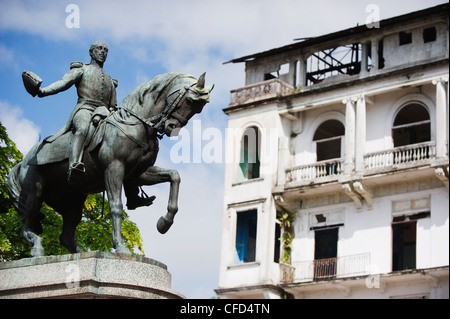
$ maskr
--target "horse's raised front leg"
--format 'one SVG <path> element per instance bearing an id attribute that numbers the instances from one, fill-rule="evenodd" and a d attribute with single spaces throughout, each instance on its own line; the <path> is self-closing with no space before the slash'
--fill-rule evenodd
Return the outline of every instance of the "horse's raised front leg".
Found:
<path id="1" fill-rule="evenodd" d="M 130 253 L 125 244 L 121 230 L 122 217 L 123 211 L 123 206 L 121 198 L 123 180 L 124 176 L 124 166 L 121 162 L 116 160 L 111 163 L 107 168 L 105 172 L 105 184 L 110 208 L 110 212 L 112 217 L 112 236 L 113 246 L 116 252 L 121 253 Z"/>
<path id="2" fill-rule="evenodd" d="M 170 190 L 168 204 L 167 209 L 167 213 L 165 216 L 161 216 L 157 224 L 157 228 L 160 233 L 163 234 L 167 232 L 173 223 L 175 215 L 178 211 L 178 197 L 180 181 L 180 177 L 177 171 L 168 169 L 161 168 L 154 166 L 147 169 L 144 173 L 139 176 L 138 181 L 139 185 L 153 185 L 166 182 L 170 182 Z"/>

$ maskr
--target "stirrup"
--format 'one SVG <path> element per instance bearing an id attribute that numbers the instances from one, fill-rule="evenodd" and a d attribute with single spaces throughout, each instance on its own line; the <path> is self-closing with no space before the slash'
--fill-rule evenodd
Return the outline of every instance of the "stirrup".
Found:
<path id="1" fill-rule="evenodd" d="M 70 167 L 68 173 L 68 183 L 71 184 L 73 183 L 72 176 L 72 174 L 74 174 L 78 176 L 81 176 L 85 174 L 85 167 L 84 163 L 80 162 L 76 162 L 78 163 L 73 163 Z"/>
<path id="2" fill-rule="evenodd" d="M 139 207 L 148 206 L 150 206 L 153 202 L 156 197 L 157 196 L 143 197 L 138 196 L 130 200 L 128 200 L 126 205 L 129 210 L 133 210 Z"/>

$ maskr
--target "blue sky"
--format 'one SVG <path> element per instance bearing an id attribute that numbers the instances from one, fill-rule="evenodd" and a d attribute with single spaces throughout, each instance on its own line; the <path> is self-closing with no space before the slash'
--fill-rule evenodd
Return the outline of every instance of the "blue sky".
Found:
<path id="1" fill-rule="evenodd" d="M 22 70 L 30 70 L 42 77 L 44 87 L 61 78 L 73 61 L 90 62 L 88 47 L 96 40 L 105 40 L 109 46 L 109 54 L 104 69 L 120 82 L 117 91 L 119 102 L 139 84 L 159 74 L 171 71 L 190 73 L 198 76 L 206 70 L 206 83 L 216 83 L 210 102 L 196 119 L 201 120 L 202 130 L 212 127 L 224 132 L 228 120 L 221 110 L 229 104 L 229 91 L 244 85 L 244 64 L 221 64 L 230 59 L 288 44 L 295 38 L 316 36 L 364 24 L 367 16 L 366 7 L 373 2 L 380 7 L 380 20 L 437 5 L 447 1 L 427 0 L 389 1 L 385 0 L 355 1 L 252 0 L 242 1 L 235 0 L 219 1 L 214 0 L 120 1 L 116 0 L 24 1 L 0 0 L 0 120 L 7 128 L 9 135 L 24 153 L 39 139 L 55 133 L 66 121 L 77 100 L 75 88 L 47 98 L 32 98 L 23 88 L 21 74 Z M 143 236 L 146 255 L 166 264 L 172 274 L 173 288 L 191 298 L 208 298 L 214 296 L 218 281 L 222 210 L 224 165 L 219 163 L 205 163 L 177 164 L 170 161 L 169 152 L 175 142 L 164 138 L 156 165 L 179 170 L 182 180 L 179 203 L 180 209 L 172 229 L 164 236 L 156 232 L 156 222 L 160 215 L 165 213 L 169 189 L 167 185 L 146 188 L 146 192 L 158 196 L 153 206 L 129 212 L 131 219 L 137 223 Z M 69 15 L 65 8 L 70 4 L 76 4 L 80 11 L 80 28 L 67 28 L 66 19 Z M 187 129 L 192 130 L 192 120 Z"/>

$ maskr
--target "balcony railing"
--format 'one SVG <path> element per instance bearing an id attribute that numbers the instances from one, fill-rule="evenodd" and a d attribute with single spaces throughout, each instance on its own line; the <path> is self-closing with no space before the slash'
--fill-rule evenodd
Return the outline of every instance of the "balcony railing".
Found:
<path id="1" fill-rule="evenodd" d="M 282 96 L 291 94 L 295 88 L 288 84 L 278 79 L 272 79 L 262 82 L 261 82 L 231 91 L 231 97 L 229 106 L 234 106 L 242 104 L 254 102 L 270 98 Z"/>
<path id="2" fill-rule="evenodd" d="M 322 280 L 331 280 L 337 278 L 342 278 L 369 275 L 370 269 L 370 254 L 366 253 L 353 255 L 333 258 L 331 258 L 307 261 L 293 262 L 292 265 L 280 264 L 281 270 L 281 282 L 285 283 L 300 282 L 306 282 Z"/>
<path id="3" fill-rule="evenodd" d="M 430 159 L 435 158 L 435 141 L 427 142 L 399 147 L 392 149 L 366 154 L 364 157 L 365 169 L 369 171 L 379 171 L 395 169 L 407 168 L 429 163 Z"/>
<path id="4" fill-rule="evenodd" d="M 427 142 L 409 145 L 371 153 L 364 155 L 364 171 L 359 173 L 365 174 L 370 174 L 387 172 L 399 169 L 406 169 L 425 165 L 429 165 L 436 156 L 436 152 L 435 141 Z M 337 181 L 340 175 L 342 175 L 344 170 L 344 158 L 322 161 L 318 162 L 286 169 L 286 180 L 287 184 L 302 185 L 312 184 L 310 182 L 319 183 Z"/>
<path id="5" fill-rule="evenodd" d="M 318 182 L 324 181 L 322 182 L 337 180 L 339 175 L 343 173 L 344 164 L 344 159 L 332 159 L 330 160 L 322 161 L 310 164 L 298 166 L 286 170 L 287 178 L 288 183 L 294 182 L 300 184 L 308 183 L 314 180 Z"/>

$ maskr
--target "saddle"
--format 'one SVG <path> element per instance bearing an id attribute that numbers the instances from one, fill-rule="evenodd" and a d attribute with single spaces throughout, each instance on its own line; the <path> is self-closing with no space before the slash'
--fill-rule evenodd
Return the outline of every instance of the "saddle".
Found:
<path id="1" fill-rule="evenodd" d="M 33 157 L 29 160 L 28 165 L 37 166 L 59 162 L 68 159 L 71 151 L 72 139 L 72 131 L 70 130 L 54 139 L 50 136 L 43 140 L 39 143 Z M 103 140 L 106 126 L 104 119 L 108 116 L 109 112 L 105 107 L 98 107 L 94 113 L 91 121 L 89 130 L 86 139 L 84 149 L 85 154 L 94 151 L 100 144 Z"/>

